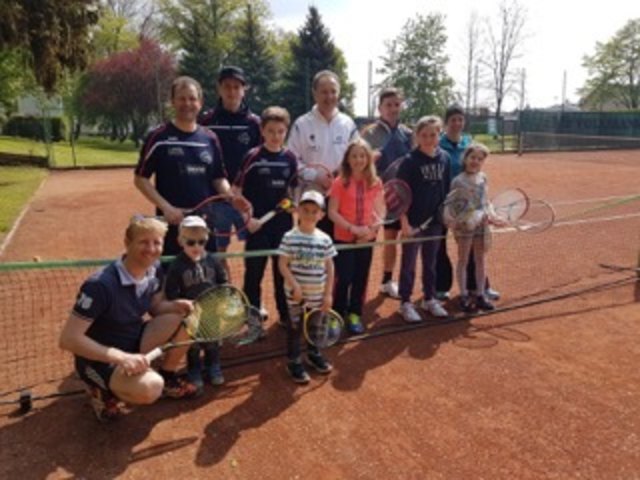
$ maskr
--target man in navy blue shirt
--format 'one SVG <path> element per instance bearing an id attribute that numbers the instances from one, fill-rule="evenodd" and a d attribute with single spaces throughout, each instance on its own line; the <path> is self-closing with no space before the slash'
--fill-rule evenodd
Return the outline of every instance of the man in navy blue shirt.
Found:
<path id="1" fill-rule="evenodd" d="M 178 226 L 184 217 L 184 210 L 194 207 L 203 200 L 217 194 L 231 194 L 227 173 L 225 170 L 219 141 L 214 133 L 198 125 L 196 121 L 202 106 L 202 91 L 198 82 L 189 77 L 180 77 L 173 81 L 171 92 L 171 99 L 175 112 L 174 120 L 154 129 L 145 140 L 135 172 L 134 184 L 148 200 L 156 206 L 156 212 L 168 221 L 169 227 L 164 246 L 163 255 L 175 255 L 182 251 L 177 241 L 178 233 Z M 215 251 L 215 242 L 211 240 L 207 246 L 208 251 Z M 150 180 L 155 174 L 155 186 Z M 240 207 L 244 203 L 240 201 L 235 204 Z"/>
<path id="2" fill-rule="evenodd" d="M 180 326 L 182 319 L 192 308 L 191 302 L 184 300 L 167 301 L 162 292 L 163 275 L 159 260 L 167 227 L 165 223 L 154 218 L 137 216 L 132 218 L 125 234 L 126 255 L 86 279 L 81 287 L 74 306 L 60 336 L 60 347 L 73 353 L 77 372 L 86 385 L 95 414 L 100 421 L 114 420 L 121 414 L 120 403 L 145 404 L 153 403 L 162 394 L 176 399 L 194 395 L 197 388 L 175 373 L 186 349 L 176 348 L 166 353 L 159 372 L 152 371 L 144 354 L 173 338 L 176 342 L 189 338 Z"/>
<path id="3" fill-rule="evenodd" d="M 248 151 L 261 144 L 260 123 L 259 117 L 250 111 L 245 101 L 245 95 L 247 87 L 247 81 L 243 70 L 235 66 L 226 66 L 220 70 L 217 81 L 217 89 L 219 96 L 218 102 L 214 109 L 202 116 L 199 123 L 215 133 L 220 141 L 226 171 L 230 182 L 234 182 L 240 172 L 241 164 Z M 244 225 L 244 221 L 237 211 L 232 208 L 227 204 L 223 203 L 216 206 L 215 229 L 228 234 L 234 226 L 238 229 Z M 216 237 L 217 251 L 226 251 L 230 241 L 230 235 Z M 247 232 L 239 232 L 239 238 L 245 241 Z"/>

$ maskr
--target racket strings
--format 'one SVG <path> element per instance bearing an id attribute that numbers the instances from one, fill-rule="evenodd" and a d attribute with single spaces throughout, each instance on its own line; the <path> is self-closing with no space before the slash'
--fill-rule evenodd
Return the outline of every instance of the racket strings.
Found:
<path id="1" fill-rule="evenodd" d="M 324 312 L 319 310 L 315 310 L 308 315 L 305 323 L 307 338 L 310 343 L 320 348 L 331 346 L 339 340 L 342 332 L 342 320 L 334 311 Z"/>
<path id="2" fill-rule="evenodd" d="M 206 292 L 196 300 L 191 320 L 187 324 L 187 332 L 194 338 L 205 340 L 226 338 L 236 332 L 246 323 L 248 316 L 248 307 L 246 299 L 242 293 L 236 289 L 216 287 Z"/>

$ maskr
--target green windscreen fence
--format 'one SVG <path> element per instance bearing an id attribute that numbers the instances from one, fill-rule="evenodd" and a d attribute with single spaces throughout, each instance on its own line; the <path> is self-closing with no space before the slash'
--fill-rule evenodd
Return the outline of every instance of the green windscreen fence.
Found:
<path id="1" fill-rule="evenodd" d="M 625 149 L 640 149 L 640 112 L 576 112 L 525 110 L 520 113 L 520 151 L 555 150 Z"/>

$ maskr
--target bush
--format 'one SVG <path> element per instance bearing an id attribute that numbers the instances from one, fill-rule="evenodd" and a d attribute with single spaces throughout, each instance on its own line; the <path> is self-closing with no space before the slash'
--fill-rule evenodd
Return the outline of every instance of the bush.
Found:
<path id="1" fill-rule="evenodd" d="M 15 136 L 29 138 L 44 141 L 44 122 L 48 120 L 50 127 L 51 141 L 60 141 L 66 138 L 66 127 L 62 117 L 52 117 L 45 119 L 37 117 L 16 115 L 9 118 L 3 129 L 4 134 L 10 136 Z"/>

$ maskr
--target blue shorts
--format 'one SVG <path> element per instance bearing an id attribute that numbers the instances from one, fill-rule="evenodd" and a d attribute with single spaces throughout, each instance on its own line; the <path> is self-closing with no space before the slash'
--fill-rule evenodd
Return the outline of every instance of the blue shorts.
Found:
<path id="1" fill-rule="evenodd" d="M 116 369 L 116 365 L 86 359 L 83 357 L 75 356 L 75 365 L 76 371 L 83 382 L 84 382 L 88 385 L 97 387 L 104 392 L 111 392 L 109 387 L 110 379 Z"/>
<path id="2" fill-rule="evenodd" d="M 237 235 L 239 240 L 246 240 L 248 233 L 246 229 L 243 229 L 246 223 L 241 214 L 236 210 L 227 202 L 218 202 L 213 205 L 214 217 L 213 227 L 216 232 L 220 232 L 226 235 L 221 236 L 216 236 L 216 244 L 218 248 L 229 246 L 230 240 L 229 233 L 235 225 L 236 230 L 242 229 Z"/>

